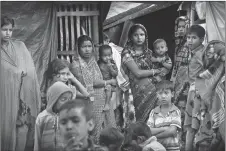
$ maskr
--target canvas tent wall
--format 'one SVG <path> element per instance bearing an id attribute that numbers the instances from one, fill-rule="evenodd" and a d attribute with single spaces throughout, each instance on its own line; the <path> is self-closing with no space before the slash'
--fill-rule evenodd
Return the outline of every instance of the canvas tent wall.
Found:
<path id="1" fill-rule="evenodd" d="M 26 45 L 32 56 L 34 61 L 38 77 L 39 82 L 41 86 L 41 90 L 44 90 L 46 85 L 44 75 L 50 61 L 57 57 L 62 58 L 70 59 L 75 51 L 75 45 L 77 37 L 82 34 L 86 34 L 92 37 L 92 38 L 97 46 L 102 40 L 102 20 L 104 20 L 107 14 L 108 9 L 111 3 L 97 2 L 55 2 L 49 1 L 15 2 L 5 1 L 1 3 L 1 16 L 5 15 L 15 19 L 15 28 L 13 34 L 13 38 L 23 41 Z"/>

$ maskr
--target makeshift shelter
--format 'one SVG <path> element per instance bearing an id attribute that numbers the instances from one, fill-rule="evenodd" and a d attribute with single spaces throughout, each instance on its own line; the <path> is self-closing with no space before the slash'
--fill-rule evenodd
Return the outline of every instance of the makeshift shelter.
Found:
<path id="1" fill-rule="evenodd" d="M 169 49 L 168 53 L 172 60 L 173 59 L 174 49 L 174 36 L 175 20 L 179 15 L 178 9 L 180 2 L 145 2 L 141 3 L 131 2 L 112 2 L 110 9 L 108 14 L 112 14 L 113 15 L 108 15 L 106 20 L 104 21 L 103 26 L 104 31 L 114 43 L 122 47 L 124 47 L 127 40 L 128 31 L 131 26 L 135 23 L 139 23 L 143 24 L 146 28 L 148 32 L 148 36 L 149 48 L 153 50 L 152 45 L 155 40 L 159 38 L 162 38 L 166 40 Z M 110 11 L 116 11 L 121 8 L 121 9 L 126 8 L 129 9 L 116 15 Z M 120 10 L 117 11 L 120 12 Z"/>
<path id="2" fill-rule="evenodd" d="M 71 61 L 73 54 L 74 56 L 76 40 L 80 35 L 85 34 L 89 35 L 93 40 L 95 45 L 98 45 L 102 40 L 102 22 L 105 18 L 111 2 L 54 2 L 40 2 L 36 1 L 28 2 L 6 2 L 1 2 L 1 11 L 2 15 L 5 15 L 15 19 L 15 28 L 12 37 L 19 40 L 23 41 L 26 45 L 32 56 L 35 64 L 39 82 L 41 86 L 41 90 L 44 90 L 46 85 L 44 77 L 44 73 L 48 66 L 48 63 L 57 57 Z"/>
<path id="3" fill-rule="evenodd" d="M 108 13 L 107 17 L 103 24 L 103 30 L 115 44 L 124 47 L 127 37 L 129 28 L 135 23 L 139 23 L 143 24 L 146 28 L 148 32 L 148 36 L 149 48 L 153 49 L 152 43 L 158 38 L 162 38 L 166 40 L 168 47 L 168 53 L 173 61 L 174 56 L 175 46 L 175 40 L 174 36 L 175 32 L 175 21 L 177 17 L 182 16 L 187 16 L 190 20 L 190 25 L 197 24 L 201 25 L 206 29 L 207 35 L 204 44 L 214 39 L 217 40 L 225 41 L 225 9 L 225 2 L 205 2 L 205 5 L 201 5 L 194 1 L 192 2 L 178 2 L 180 1 L 173 2 L 161 1 L 163 2 L 153 2 L 112 2 L 111 6 Z M 198 9 L 203 11 L 202 12 L 207 18 L 200 18 Z"/>

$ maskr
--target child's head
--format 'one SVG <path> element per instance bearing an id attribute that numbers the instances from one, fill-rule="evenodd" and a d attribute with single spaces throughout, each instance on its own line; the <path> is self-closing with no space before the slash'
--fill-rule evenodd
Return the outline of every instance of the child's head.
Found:
<path id="1" fill-rule="evenodd" d="M 160 104 L 168 104 L 172 103 L 171 100 L 174 95 L 173 83 L 171 81 L 165 80 L 163 80 L 157 84 L 156 87 L 157 91 L 156 94 L 157 92 L 157 97 L 160 102 Z"/>
<path id="2" fill-rule="evenodd" d="M 205 34 L 205 30 L 202 26 L 198 25 L 193 25 L 188 29 L 187 36 L 187 42 L 189 46 L 191 49 L 192 50 L 193 50 L 201 45 L 204 40 Z"/>
<path id="3" fill-rule="evenodd" d="M 49 66 L 46 72 L 46 75 L 48 79 L 52 79 L 54 82 L 59 81 L 66 83 L 68 80 L 68 75 L 70 71 L 69 70 L 69 62 L 65 60 L 59 59 L 54 59 L 49 65 Z"/>
<path id="4" fill-rule="evenodd" d="M 140 24 L 136 24 L 132 26 L 129 31 L 128 35 L 128 39 L 132 41 L 134 43 L 132 44 L 138 46 L 142 46 L 144 45 L 147 38 L 147 32 L 144 26 Z"/>
<path id="5" fill-rule="evenodd" d="M 106 45 L 110 43 L 110 39 L 108 35 L 104 33 L 103 34 L 103 40 L 105 45 L 106 43 Z"/>
<path id="6" fill-rule="evenodd" d="M 93 110 L 91 104 L 85 99 L 76 99 L 63 104 L 59 111 L 59 122 L 60 130 L 61 134 L 64 139 L 65 142 L 70 141 L 68 140 L 72 139 L 76 142 L 80 142 L 84 144 L 87 142 L 89 133 L 90 132 L 94 129 L 93 112 L 92 113 Z"/>
<path id="7" fill-rule="evenodd" d="M 124 137 L 120 131 L 116 128 L 110 127 L 112 128 L 107 128 L 102 130 L 100 134 L 100 138 L 99 139 L 100 145 L 108 147 L 109 151 L 120 151 L 120 149 L 124 139 Z"/>
<path id="8" fill-rule="evenodd" d="M 112 48 L 108 45 L 103 45 L 99 47 L 99 58 L 102 62 L 107 63 L 111 60 L 112 60 Z"/>
<path id="9" fill-rule="evenodd" d="M 88 59 L 92 56 L 93 50 L 93 43 L 92 39 L 88 36 L 87 35 L 83 35 L 79 37 L 77 41 L 78 48 L 78 52 L 80 56 L 84 59 Z"/>
<path id="10" fill-rule="evenodd" d="M 151 131 L 147 124 L 144 122 L 138 122 L 130 124 L 128 128 L 125 129 L 125 137 L 124 144 L 140 144 L 147 140 L 147 139 L 151 137 Z"/>
<path id="11" fill-rule="evenodd" d="M 65 103 L 71 100 L 73 95 L 73 93 L 71 89 L 72 88 L 70 88 L 64 83 L 60 81 L 56 82 L 51 86 L 48 88 L 47 93 L 47 108 L 46 108 L 48 112 L 51 112 L 58 113 L 61 106 Z"/>
<path id="12" fill-rule="evenodd" d="M 168 50 L 166 42 L 164 39 L 157 39 L 153 44 L 154 49 L 156 54 L 160 56 L 166 55 L 165 54 Z"/>
<path id="13" fill-rule="evenodd" d="M 184 95 L 182 95 L 178 98 L 179 100 L 177 104 L 177 107 L 180 109 L 182 117 L 184 117 L 185 113 L 186 104 L 187 100 L 187 97 Z"/>
<path id="14" fill-rule="evenodd" d="M 178 17 L 177 24 L 177 31 L 179 35 L 179 36 L 183 36 L 185 34 L 186 24 L 186 19 L 181 17 L 179 19 Z"/>

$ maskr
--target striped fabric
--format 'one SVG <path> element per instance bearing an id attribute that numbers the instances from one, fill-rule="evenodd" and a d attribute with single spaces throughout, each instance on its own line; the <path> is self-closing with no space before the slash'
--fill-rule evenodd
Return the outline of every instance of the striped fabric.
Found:
<path id="1" fill-rule="evenodd" d="M 225 93 L 225 85 L 224 87 L 225 81 L 225 76 L 223 76 L 221 80 L 218 84 L 216 88 L 216 94 L 215 98 L 213 102 L 213 108 L 212 112 L 213 110 L 212 118 L 211 116 L 213 123 L 212 128 L 214 129 L 219 127 L 222 122 L 224 121 L 225 117 L 225 107 L 224 103 L 225 99 L 224 101 Z"/>
<path id="2" fill-rule="evenodd" d="M 173 104 L 169 112 L 164 117 L 160 111 L 160 106 L 159 106 L 152 110 L 149 116 L 147 123 L 149 127 L 156 128 L 168 126 L 175 126 L 181 129 L 181 114 L 179 109 Z M 157 140 L 165 147 L 167 151 L 179 151 L 180 149 L 179 140 L 178 136 L 180 135 L 178 135 L 174 137 L 169 137 Z"/>

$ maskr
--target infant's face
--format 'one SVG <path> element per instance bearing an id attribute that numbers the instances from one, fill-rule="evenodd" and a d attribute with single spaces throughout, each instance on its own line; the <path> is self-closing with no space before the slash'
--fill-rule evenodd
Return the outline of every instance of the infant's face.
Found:
<path id="1" fill-rule="evenodd" d="M 206 51 L 206 55 L 208 59 L 209 57 L 209 59 L 214 57 L 215 54 L 213 46 L 210 45 Z"/>
<path id="2" fill-rule="evenodd" d="M 165 42 L 160 42 L 156 44 L 155 47 L 155 51 L 159 56 L 163 56 L 167 51 L 168 49 Z"/>

